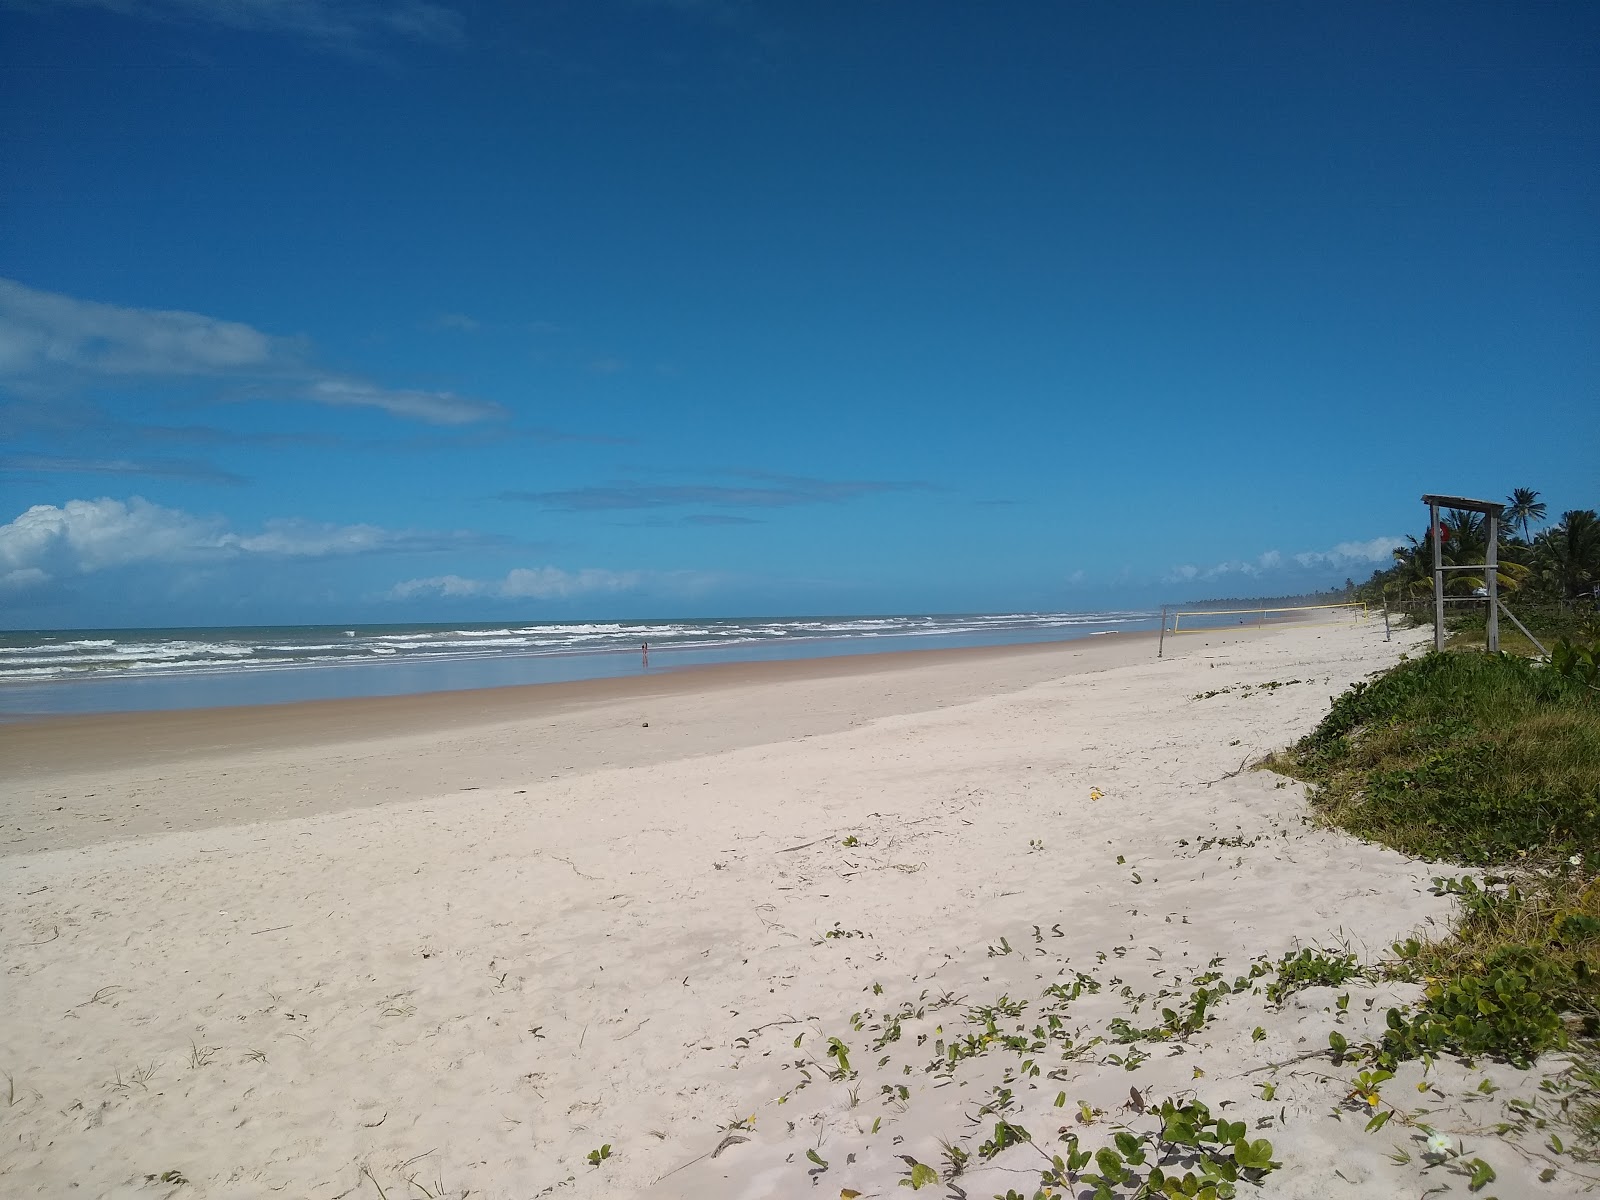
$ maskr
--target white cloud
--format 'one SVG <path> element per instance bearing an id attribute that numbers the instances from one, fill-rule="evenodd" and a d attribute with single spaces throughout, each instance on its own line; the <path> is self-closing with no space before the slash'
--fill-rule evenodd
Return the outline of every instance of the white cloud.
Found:
<path id="1" fill-rule="evenodd" d="M 317 557 L 346 556 L 389 551 L 431 551 L 481 542 L 485 540 L 467 532 L 445 533 L 388 529 L 366 524 L 344 525 L 280 518 L 265 521 L 262 532 L 253 535 L 227 534 L 223 539 L 224 548 L 246 554 L 285 557 Z"/>
<path id="2" fill-rule="evenodd" d="M 201 562 L 253 558 L 315 558 L 385 552 L 420 552 L 481 544 L 485 540 L 473 534 L 384 529 L 373 525 L 337 525 L 293 519 L 270 520 L 256 533 L 236 533 L 222 518 L 199 516 L 134 497 L 124 502 L 116 499 L 72 500 L 61 506 L 36 504 L 0 528 L 0 580 L 8 580 L 13 588 L 43 583 L 54 577 L 87 574 L 133 564 Z"/>
<path id="3" fill-rule="evenodd" d="M 1394 549 L 1404 543 L 1402 535 L 1376 538 L 1361 542 L 1343 542 L 1326 551 L 1298 553 L 1293 558 L 1303 566 L 1332 566 L 1383 563 L 1391 561 Z"/>
<path id="4" fill-rule="evenodd" d="M 25 591 L 41 586 L 49 581 L 50 576 L 40 568 L 23 568 L 0 573 L 0 594 Z"/>
<path id="5" fill-rule="evenodd" d="M 503 596 L 548 599 L 631 590 L 640 584 L 640 572 L 616 572 L 592 568 L 569 572 L 553 567 L 520 568 L 510 571 L 501 586 Z"/>
<path id="6" fill-rule="evenodd" d="M 72 500 L 62 506 L 34 505 L 0 529 L 0 568 L 46 570 L 56 573 L 92 572 L 140 561 L 184 561 L 219 552 L 224 531 L 221 522 L 158 506 L 136 497 L 125 503 L 114 499 Z"/>
<path id="7" fill-rule="evenodd" d="M 1278 550 L 1266 551 L 1253 560 L 1231 560 L 1204 567 L 1188 564 L 1175 567 L 1166 576 L 1167 582 L 1190 582 L 1198 580 L 1211 580 L 1233 575 L 1251 578 L 1286 569 L 1291 561 L 1299 567 L 1308 569 L 1356 567 L 1389 561 L 1394 548 L 1405 540 L 1399 537 L 1379 537 L 1363 541 L 1343 542 L 1327 550 L 1299 552 L 1287 557 Z"/>
<path id="8" fill-rule="evenodd" d="M 1231 560 L 1205 567 L 1188 564 L 1175 567 L 1168 573 L 1168 582 L 1186 582 L 1196 580 L 1208 580 L 1234 574 L 1251 577 L 1279 568 L 1282 564 L 1282 555 L 1276 550 L 1265 552 L 1254 560 Z"/>
<path id="9" fill-rule="evenodd" d="M 396 389 L 321 369 L 310 362 L 310 344 L 304 339 L 273 336 L 247 325 L 185 311 L 125 307 L 36 290 L 12 280 L 0 279 L 0 380 L 20 387 L 61 386 L 106 380 L 219 378 L 242 384 L 242 394 L 264 398 L 296 398 L 330 406 L 377 408 L 394 416 L 437 424 L 461 424 L 504 416 L 501 406 L 441 390 Z"/>
<path id="10" fill-rule="evenodd" d="M 421 595 L 460 596 L 475 596 L 485 594 L 487 584 L 452 574 L 447 575 L 409 580 L 395 585 L 391 590 L 391 597 L 398 599 L 406 599 Z"/>
<path id="11" fill-rule="evenodd" d="M 108 376 L 181 376 L 215 374 L 285 366 L 296 361 L 303 346 L 296 340 L 272 337 L 244 324 L 219 320 L 191 312 L 121 307 L 32 289 L 12 280 L 0 279 L 0 377 L 31 377 L 57 368 Z"/>
<path id="12" fill-rule="evenodd" d="M 501 580 L 474 580 L 455 575 L 448 575 L 408 580 L 397 584 L 390 591 L 394 599 L 407 599 L 430 595 L 454 597 L 470 596 L 507 599 L 524 598 L 548 600 L 624 592 L 638 588 L 647 578 L 644 573 L 635 571 L 616 572 L 597 568 L 585 568 L 574 571 L 548 566 L 513 569 Z"/>

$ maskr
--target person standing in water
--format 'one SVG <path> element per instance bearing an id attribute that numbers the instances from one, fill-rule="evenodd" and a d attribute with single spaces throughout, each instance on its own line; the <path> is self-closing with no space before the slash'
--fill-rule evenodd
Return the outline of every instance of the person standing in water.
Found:
<path id="1" fill-rule="evenodd" d="M 642 643 L 641 648 L 642 662 L 642 666 L 646 668 L 648 667 L 648 641 Z"/>

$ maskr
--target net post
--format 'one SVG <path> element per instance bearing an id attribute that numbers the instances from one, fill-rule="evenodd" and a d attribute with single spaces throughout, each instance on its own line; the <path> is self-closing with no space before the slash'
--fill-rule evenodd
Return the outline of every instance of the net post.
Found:
<path id="1" fill-rule="evenodd" d="M 1158 637 L 1158 659 L 1163 658 L 1164 644 L 1164 638 L 1166 630 L 1167 618 L 1167 606 L 1163 605 L 1161 611 L 1161 624 L 1160 633 Z"/>

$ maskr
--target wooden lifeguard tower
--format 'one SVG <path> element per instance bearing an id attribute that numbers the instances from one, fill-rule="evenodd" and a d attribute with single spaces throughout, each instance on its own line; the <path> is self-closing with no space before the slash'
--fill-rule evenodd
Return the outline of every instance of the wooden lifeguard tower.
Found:
<path id="1" fill-rule="evenodd" d="M 1499 503 L 1454 496 L 1424 494 L 1421 499 L 1430 509 L 1429 535 L 1432 545 L 1432 557 L 1435 612 L 1435 649 L 1442 652 L 1445 638 L 1444 610 L 1445 600 L 1444 580 L 1446 571 L 1483 571 L 1487 601 L 1486 650 L 1495 654 L 1499 649 L 1498 551 L 1499 521 L 1505 506 Z M 1442 560 L 1442 531 L 1440 523 L 1440 508 L 1482 513 L 1487 519 L 1487 545 L 1485 563 L 1445 565 Z"/>
<path id="2" fill-rule="evenodd" d="M 1430 535 L 1432 550 L 1435 614 L 1435 649 L 1442 651 L 1444 647 L 1444 580 L 1446 571 L 1481 570 L 1484 574 L 1484 590 L 1487 603 L 1486 650 L 1491 653 L 1499 652 L 1499 616 L 1503 613 L 1542 654 L 1550 653 L 1515 615 L 1500 601 L 1498 591 L 1498 543 L 1500 518 L 1505 506 L 1499 503 L 1454 496 L 1424 494 L 1422 500 L 1430 509 Z M 1442 541 L 1439 514 L 1441 508 L 1483 513 L 1487 523 L 1487 545 L 1484 563 L 1445 565 L 1442 561 Z"/>

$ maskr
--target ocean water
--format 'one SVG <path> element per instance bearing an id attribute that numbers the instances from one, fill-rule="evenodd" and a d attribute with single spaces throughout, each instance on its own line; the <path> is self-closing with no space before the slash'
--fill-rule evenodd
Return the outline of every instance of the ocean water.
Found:
<path id="1" fill-rule="evenodd" d="M 1156 615 L 1138 612 L 1036 613 L 581 622 L 76 630 L 0 632 L 0 720 L 52 714 L 211 707 L 338 697 L 387 695 L 633 675 L 701 664 L 1058 640 L 1157 627 Z M 651 646 L 648 669 L 639 650 L 644 641 Z"/>

